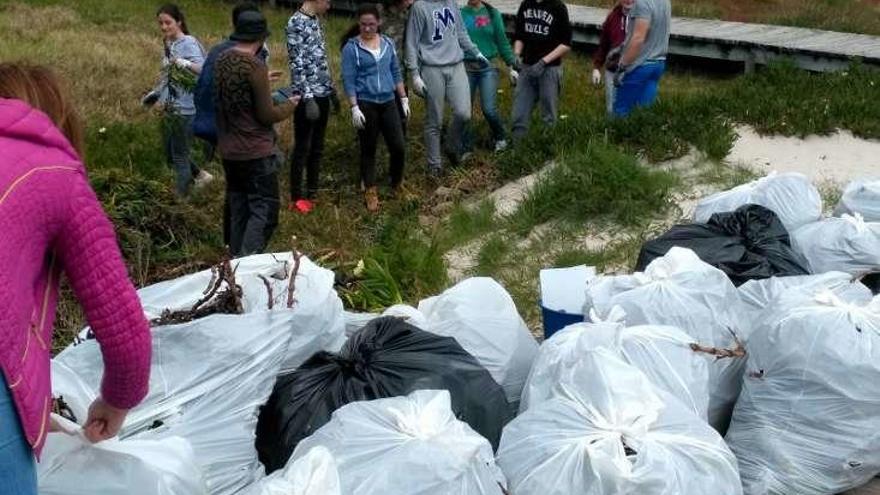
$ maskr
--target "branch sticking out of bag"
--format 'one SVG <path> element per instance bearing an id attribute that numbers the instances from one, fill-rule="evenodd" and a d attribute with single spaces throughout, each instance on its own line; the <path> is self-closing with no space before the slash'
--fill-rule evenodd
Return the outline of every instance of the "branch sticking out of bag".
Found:
<path id="1" fill-rule="evenodd" d="M 267 290 L 268 295 L 268 299 L 267 304 L 268 308 L 266 309 L 272 310 L 274 305 L 274 297 L 271 283 L 266 277 L 259 273 L 259 277 L 263 282 Z"/>
<path id="2" fill-rule="evenodd" d="M 241 287 L 236 282 L 235 275 L 237 268 L 232 268 L 229 256 L 212 268 L 212 274 L 210 282 L 203 292 L 204 296 L 200 299 L 188 310 L 171 311 L 167 309 L 163 311 L 161 316 L 151 321 L 151 325 L 158 326 L 185 323 L 213 314 L 240 314 L 244 313 L 241 299 L 243 292 Z"/>
<path id="3" fill-rule="evenodd" d="M 704 353 L 716 356 L 717 360 L 728 358 L 741 358 L 746 356 L 746 351 L 742 343 L 735 333 L 731 329 L 727 329 L 733 336 L 736 347 L 732 349 L 728 349 L 712 347 L 702 346 L 696 343 L 691 343 L 690 348 L 695 352 Z"/>
<path id="4" fill-rule="evenodd" d="M 297 301 L 295 297 L 295 282 L 300 266 L 303 254 L 297 250 L 296 246 L 297 236 L 291 236 L 291 248 L 294 261 L 294 264 L 289 277 L 287 304 L 287 308 L 293 308 Z"/>

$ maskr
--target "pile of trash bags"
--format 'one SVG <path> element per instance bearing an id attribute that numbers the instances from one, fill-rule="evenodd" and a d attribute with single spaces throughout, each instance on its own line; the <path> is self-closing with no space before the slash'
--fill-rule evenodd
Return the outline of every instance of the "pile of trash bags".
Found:
<path id="1" fill-rule="evenodd" d="M 346 312 L 334 288 L 334 274 L 297 253 L 257 255 L 141 289 L 138 293 L 154 328 L 150 391 L 144 403 L 130 412 L 118 437 L 95 445 L 86 441 L 79 426 L 98 393 L 102 370 L 100 349 L 87 330 L 52 362 L 53 395 L 65 404 L 67 417 L 53 416 L 61 430 L 49 434 L 38 471 L 41 495 L 116 494 L 175 495 L 570 495 L 700 495 L 708 493 L 758 495 L 830 495 L 856 488 L 880 474 L 880 300 L 863 281 L 880 273 L 880 181 L 859 181 L 848 186 L 833 217 L 823 218 L 819 191 L 799 174 L 777 174 L 701 200 L 692 225 L 679 226 L 645 245 L 635 273 L 593 276 L 559 289 L 583 295 L 583 322 L 569 325 L 538 345 L 505 288 L 490 278 L 470 278 L 413 306 L 396 305 L 377 315 Z"/>
<path id="2" fill-rule="evenodd" d="M 667 325 L 676 327 L 687 334 L 693 342 L 707 348 L 728 350 L 739 354 L 750 329 L 742 324 L 742 309 L 736 288 L 724 273 L 700 260 L 694 252 L 684 248 L 672 247 L 666 255 L 652 261 L 643 272 L 627 275 L 598 277 L 587 286 L 587 303 L 591 320 L 608 320 L 616 309 L 622 310 L 627 325 Z M 742 372 L 745 362 L 742 354 L 728 358 L 713 360 L 710 365 L 710 374 L 708 420 L 720 433 L 725 431 L 739 391 Z"/>
<path id="3" fill-rule="evenodd" d="M 419 329 L 401 319 L 389 316 L 375 319 L 350 338 L 339 353 L 322 352 L 313 356 L 294 372 L 279 377 L 269 401 L 261 411 L 257 431 L 257 449 L 261 460 L 270 472 L 283 467 L 299 443 L 329 421 L 334 411 L 351 402 L 403 396 L 420 389 L 446 390 L 450 393 L 455 414 L 497 446 L 502 428 L 509 418 L 510 407 L 500 386 L 482 366 L 451 337 L 442 337 Z"/>
<path id="4" fill-rule="evenodd" d="M 775 213 L 769 209 L 755 204 L 746 204 L 731 212 L 714 213 L 707 222 L 674 226 L 668 232 L 643 244 L 635 269 L 642 272 L 652 260 L 667 253 L 671 247 L 676 246 L 690 248 L 705 262 L 720 269 L 738 286 L 749 280 L 781 276 L 803 275 L 811 273 L 806 259 L 792 248 L 787 231 Z"/>
<path id="5" fill-rule="evenodd" d="M 880 472 L 880 313 L 880 298 L 865 300 L 826 290 L 819 292 L 795 288 L 782 293 L 764 313 L 749 342 L 749 354 L 742 393 L 735 409 L 727 441 L 737 456 L 746 494 L 787 493 L 809 495 L 835 494 L 864 484 Z"/>

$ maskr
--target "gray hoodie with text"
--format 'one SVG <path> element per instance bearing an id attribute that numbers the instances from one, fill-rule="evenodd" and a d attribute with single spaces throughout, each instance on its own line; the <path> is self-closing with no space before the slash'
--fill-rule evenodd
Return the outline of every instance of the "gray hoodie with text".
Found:
<path id="1" fill-rule="evenodd" d="M 476 57 L 479 51 L 469 37 L 461 16 L 459 8 L 455 0 L 417 0 L 411 8 L 406 33 L 406 66 L 411 71 L 417 71 L 421 65 L 436 66 L 454 65 L 462 61 L 466 52 L 469 56 Z"/>

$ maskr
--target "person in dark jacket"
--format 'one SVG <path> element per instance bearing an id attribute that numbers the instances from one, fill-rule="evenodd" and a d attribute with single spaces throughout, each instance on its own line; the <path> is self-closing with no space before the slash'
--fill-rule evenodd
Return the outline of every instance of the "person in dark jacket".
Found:
<path id="1" fill-rule="evenodd" d="M 620 58 L 622 46 L 626 37 L 627 17 L 636 0 L 618 0 L 617 4 L 608 14 L 602 26 L 598 47 L 594 52 L 592 57 L 593 67 L 591 78 L 592 84 L 597 87 L 601 85 L 604 71 L 606 102 L 606 110 L 610 116 L 613 112 L 613 106 L 616 89 L 613 83 L 615 73 L 610 69 L 614 69 Z"/>
<path id="2" fill-rule="evenodd" d="M 540 104 L 542 119 L 546 124 L 553 124 L 558 119 L 558 105 L 562 81 L 562 59 L 571 50 L 572 32 L 566 5 L 560 0 L 523 0 L 516 15 L 515 23 L 514 54 L 521 59 L 522 65 L 513 104 L 513 139 L 519 139 L 526 134 L 532 111 L 536 102 Z"/>
<path id="3" fill-rule="evenodd" d="M 206 141 L 211 148 L 207 154 L 209 158 L 213 155 L 213 147 L 216 146 L 217 136 L 214 101 L 214 66 L 218 57 L 237 43 L 227 38 L 215 46 L 209 51 L 202 66 L 194 92 L 194 98 L 196 114 L 193 123 L 193 129 L 194 135 Z M 232 12 L 232 26 L 234 27 L 240 14 L 247 11 L 259 11 L 259 7 L 255 2 L 246 1 L 236 5 Z M 257 55 L 268 67 L 268 51 L 264 43 L 264 45 Z M 278 81 L 282 75 L 282 71 L 269 71 L 269 81 Z"/>
<path id="4" fill-rule="evenodd" d="M 215 69 L 216 116 L 218 135 L 218 149 L 222 159 L 227 182 L 226 191 L 230 209 L 229 230 L 229 247 L 233 257 L 259 253 L 264 250 L 277 225 L 280 202 L 278 186 L 278 162 L 275 150 L 275 136 L 273 124 L 290 117 L 296 109 L 298 97 L 292 97 L 274 106 L 266 65 L 256 56 L 269 34 L 265 17 L 260 12 L 248 11 L 238 17 L 234 33 L 230 37 L 236 44 L 218 57 Z"/>
<path id="5" fill-rule="evenodd" d="M 370 3 L 361 6 L 358 12 L 359 35 L 349 39 L 342 53 L 342 74 L 345 92 L 351 105 L 352 123 L 358 131 L 361 154 L 360 161 L 361 180 L 365 191 L 365 204 L 368 211 L 376 212 L 379 208 L 375 158 L 378 134 L 382 134 L 390 155 L 390 175 L 392 191 L 401 187 L 405 158 L 405 144 L 402 124 L 399 117 L 395 95 L 399 98 L 405 116 L 409 116 L 409 102 L 405 92 L 398 56 L 393 41 L 388 37 L 378 34 L 380 19 L 378 8 Z"/>

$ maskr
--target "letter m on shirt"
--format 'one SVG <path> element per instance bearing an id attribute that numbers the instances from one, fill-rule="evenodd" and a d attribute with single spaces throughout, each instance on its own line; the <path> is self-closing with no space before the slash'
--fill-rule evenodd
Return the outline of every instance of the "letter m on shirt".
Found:
<path id="1" fill-rule="evenodd" d="M 445 7 L 441 10 L 434 10 L 432 14 L 434 22 L 434 31 L 432 41 L 436 42 L 443 39 L 443 31 L 444 31 L 455 25 L 455 18 L 453 13 L 450 8 Z"/>

